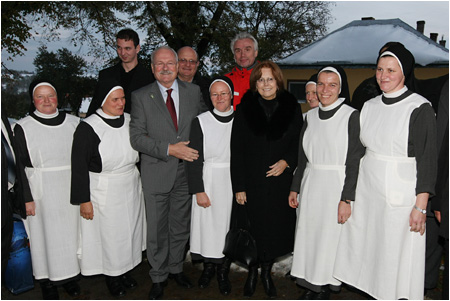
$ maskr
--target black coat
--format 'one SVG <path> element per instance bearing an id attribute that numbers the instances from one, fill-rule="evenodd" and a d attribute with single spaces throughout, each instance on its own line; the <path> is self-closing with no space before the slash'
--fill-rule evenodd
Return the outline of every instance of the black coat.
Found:
<path id="1" fill-rule="evenodd" d="M 120 84 L 124 88 L 125 92 L 125 96 L 126 102 L 124 111 L 130 114 L 131 110 L 131 93 L 136 90 L 145 86 L 155 81 L 152 71 L 140 63 L 131 71 L 129 71 L 133 73 L 127 87 L 121 75 L 125 72 L 122 66 L 121 62 L 113 66 L 99 71 L 98 84 L 103 81 L 115 81 Z M 90 115 L 95 112 L 98 107 L 89 107 L 87 115 Z M 94 94 L 94 99 L 99 95 Z M 98 91 L 97 87 L 95 91 Z M 101 99 L 100 103 L 103 101 Z"/>
<path id="2" fill-rule="evenodd" d="M 278 106 L 268 121 L 262 106 L 259 102 L 259 94 L 248 90 L 237 109 L 232 129 L 231 144 L 231 174 L 234 193 L 245 191 L 247 196 L 247 202 L 245 206 L 241 206 L 234 202 L 234 217 L 241 219 L 242 213 L 235 213 L 247 210 L 251 232 L 257 242 L 259 259 L 265 261 L 287 254 L 293 250 L 296 216 L 296 212 L 288 204 L 288 199 L 293 172 L 297 165 L 298 146 L 299 136 L 303 121 L 300 106 L 293 95 L 287 92 L 282 92 L 277 96 Z M 279 177 L 265 177 L 269 167 L 283 158 L 289 166 Z M 245 224 L 240 220 L 239 225 Z"/>

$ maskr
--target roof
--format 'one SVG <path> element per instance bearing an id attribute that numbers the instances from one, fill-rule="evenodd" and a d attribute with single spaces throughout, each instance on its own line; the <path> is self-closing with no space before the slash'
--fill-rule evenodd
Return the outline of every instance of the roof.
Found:
<path id="1" fill-rule="evenodd" d="M 326 64 L 337 64 L 343 67 L 371 67 L 375 66 L 379 49 L 386 43 L 390 41 L 395 41 L 403 43 L 407 49 L 411 51 L 415 58 L 416 64 L 423 66 L 434 65 L 449 65 L 449 50 L 425 36 L 407 24 L 398 19 L 374 20 L 360 20 L 354 21 L 338 29 L 318 40 L 304 47 L 290 55 L 277 61 L 278 65 L 283 68 L 299 68 L 313 66 L 322 66 Z"/>

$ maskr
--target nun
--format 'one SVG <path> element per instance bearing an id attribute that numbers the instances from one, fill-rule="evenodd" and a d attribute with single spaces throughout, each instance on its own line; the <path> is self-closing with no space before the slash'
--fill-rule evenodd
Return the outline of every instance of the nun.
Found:
<path id="1" fill-rule="evenodd" d="M 297 277 L 297 284 L 306 290 L 300 299 L 329 299 L 330 291 L 339 292 L 341 283 L 332 276 L 339 238 L 342 226 L 350 216 L 352 203 L 355 199 L 355 191 L 359 162 L 364 150 L 359 140 L 359 112 L 349 106 L 349 95 L 346 74 L 340 66 L 331 65 L 323 68 L 319 71 L 317 79 L 317 93 L 320 103 L 317 107 L 308 111 L 300 135 L 298 163 L 298 167 L 293 179 L 289 199 L 289 205 L 293 208 L 299 208 L 291 275 Z"/>
<path id="2" fill-rule="evenodd" d="M 437 166 L 436 153 L 436 128 L 434 112 L 429 101 L 423 97 L 409 90 L 407 79 L 411 77 L 414 66 L 414 57 L 402 44 L 390 46 L 380 54 L 377 61 L 376 78 L 382 94 L 366 102 L 362 109 L 360 119 L 361 132 L 360 137 L 362 143 L 366 148 L 365 154 L 361 161 L 354 206 L 352 216 L 344 226 L 341 234 L 334 273 L 336 278 L 367 293 L 377 299 L 424 299 L 425 234 L 426 210 L 429 197 L 434 194 Z"/>
<path id="3" fill-rule="evenodd" d="M 80 250 L 80 257 L 81 273 L 86 276 L 100 274 L 105 274 L 107 287 L 113 296 L 125 296 L 127 288 L 134 288 L 138 283 L 127 273 L 140 263 L 142 259 L 142 251 L 146 249 L 146 224 L 143 195 L 140 175 L 136 166 L 139 159 L 138 152 L 131 147 L 129 137 L 129 130 L 130 114 L 124 113 L 125 101 L 125 96 L 123 88 L 114 82 L 105 81 L 99 83 L 97 93 L 98 97 L 93 99 L 91 106 L 97 106 L 96 111 L 79 124 L 75 132 L 72 153 L 72 172 L 71 203 L 78 206 L 81 217 Z"/>
<path id="4" fill-rule="evenodd" d="M 191 256 L 194 261 L 203 261 L 203 271 L 198 281 L 199 288 L 206 288 L 217 271 L 218 288 L 222 295 L 229 295 L 231 291 L 231 286 L 228 276 L 231 260 L 225 257 L 222 252 L 224 248 L 226 235 L 229 229 L 233 199 L 230 171 L 230 143 L 234 112 L 231 104 L 234 93 L 233 83 L 228 77 L 220 76 L 213 79 L 209 89 L 211 99 L 214 109 L 199 115 L 193 120 L 190 135 L 190 147 L 199 151 L 199 159 L 187 163 L 189 192 L 193 194 L 192 205 L 191 225 L 190 248 Z"/>
<path id="5" fill-rule="evenodd" d="M 14 131 L 15 142 L 17 147 L 19 172 L 25 176 L 29 183 L 23 182 L 25 203 L 27 217 L 24 223 L 30 242 L 33 272 L 35 279 L 39 281 L 42 289 L 43 299 L 59 299 L 57 285 L 62 285 L 69 295 L 76 296 L 80 294 L 80 289 L 76 281 L 80 271 L 77 255 L 79 218 L 76 208 L 70 205 L 70 188 L 71 166 L 70 162 L 73 134 L 79 122 L 79 118 L 58 111 L 58 97 L 54 84 L 46 80 L 35 80 L 30 84 L 29 89 L 31 100 L 30 113 L 15 124 Z"/>
<path id="6" fill-rule="evenodd" d="M 311 109 L 312 109 L 319 106 L 319 102 L 316 91 L 317 83 L 317 73 L 313 74 L 305 85 L 305 92 L 306 100 L 310 108 Z M 307 116 L 304 112 L 303 117 Z"/>

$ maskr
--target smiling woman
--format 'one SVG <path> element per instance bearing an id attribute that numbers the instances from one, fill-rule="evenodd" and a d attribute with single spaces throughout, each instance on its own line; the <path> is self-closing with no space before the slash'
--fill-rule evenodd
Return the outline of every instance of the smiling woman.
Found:
<path id="1" fill-rule="evenodd" d="M 123 88 L 113 81 L 99 82 L 96 98 L 92 102 L 92 106 L 99 108 L 81 123 L 75 131 L 72 152 L 72 170 L 71 203 L 79 206 L 79 211 L 82 218 L 80 228 L 81 248 L 79 252 L 81 271 L 83 275 L 105 274 L 106 278 L 106 284 L 111 294 L 115 296 L 124 296 L 127 288 L 131 288 L 137 285 L 136 281 L 126 273 L 132 269 L 141 262 L 142 254 L 146 244 L 146 222 L 144 214 L 144 203 L 140 176 L 135 164 L 139 161 L 138 153 L 130 146 L 129 129 L 130 115 L 123 112 L 125 103 Z"/>
<path id="2" fill-rule="evenodd" d="M 55 281 L 65 280 L 64 288 L 71 296 L 80 295 L 80 290 L 73 277 L 78 275 L 80 271 L 77 255 L 79 218 L 77 209 L 70 204 L 70 158 L 73 134 L 79 122 L 79 118 L 57 111 L 58 102 L 57 93 L 54 84 L 46 80 L 37 80 L 32 82 L 29 88 L 31 98 L 30 115 L 18 121 L 14 128 L 14 133 L 18 154 L 17 163 L 23 179 L 27 178 L 28 182 L 24 181 L 24 195 L 27 217 L 24 221 L 30 241 L 30 246 L 34 276 L 41 284 L 43 299 L 59 299 Z"/>
<path id="3" fill-rule="evenodd" d="M 293 95 L 284 90 L 283 76 L 279 67 L 271 61 L 264 61 L 257 65 L 252 72 L 250 78 L 250 90 L 243 96 L 242 101 L 237 107 L 235 120 L 233 124 L 231 143 L 231 176 L 233 188 L 236 198 L 233 210 L 236 214 L 239 226 L 250 224 L 250 231 L 257 244 L 259 265 L 261 263 L 261 278 L 266 294 L 270 297 L 275 297 L 277 292 L 271 277 L 271 271 L 275 258 L 289 254 L 293 249 L 296 214 L 294 209 L 290 208 L 287 201 L 293 172 L 297 165 L 297 155 L 299 134 L 303 121 L 300 106 Z M 244 289 L 244 296 L 252 296 L 255 291 L 258 274 L 258 265 L 249 267 L 249 273 Z M 249 223 L 245 220 L 248 215 Z"/>

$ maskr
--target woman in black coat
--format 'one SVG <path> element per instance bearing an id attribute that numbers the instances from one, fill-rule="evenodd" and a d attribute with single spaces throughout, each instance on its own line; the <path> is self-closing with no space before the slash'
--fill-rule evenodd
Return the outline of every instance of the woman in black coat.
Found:
<path id="1" fill-rule="evenodd" d="M 270 275 L 274 259 L 292 252 L 293 248 L 296 216 L 295 209 L 290 208 L 287 201 L 289 194 L 292 174 L 296 167 L 299 135 L 303 121 L 300 106 L 293 95 L 284 90 L 284 83 L 280 68 L 274 62 L 266 61 L 257 65 L 250 76 L 250 90 L 243 96 L 242 101 L 237 108 L 232 130 L 231 145 L 231 173 L 233 190 L 236 196 L 237 203 L 244 206 L 235 206 L 236 211 L 245 210 L 247 214 L 235 214 L 240 220 L 243 215 L 248 217 L 250 231 L 257 243 L 258 257 L 261 267 L 261 278 L 266 294 L 270 297 L 276 297 L 276 290 Z M 249 274 L 244 289 L 244 296 L 252 296 L 256 287 L 258 272 L 258 265 L 249 267 Z M 246 224 L 246 221 L 237 221 L 241 224 Z"/>

